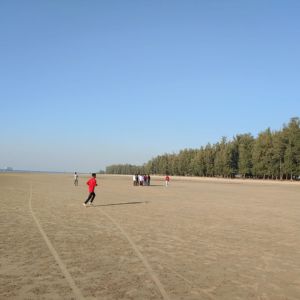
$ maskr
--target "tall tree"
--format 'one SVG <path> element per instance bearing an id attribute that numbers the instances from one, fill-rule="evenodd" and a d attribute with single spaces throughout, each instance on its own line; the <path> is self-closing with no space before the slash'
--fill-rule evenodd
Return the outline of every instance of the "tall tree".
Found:
<path id="1" fill-rule="evenodd" d="M 252 176 L 252 169 L 253 165 L 252 158 L 252 154 L 254 142 L 254 140 L 253 136 L 249 133 L 247 134 L 237 135 L 235 139 L 235 142 L 238 148 L 238 173 L 242 175 L 244 179 L 247 176 Z"/>
<path id="2" fill-rule="evenodd" d="M 269 128 L 263 132 L 260 133 L 254 144 L 253 151 L 253 168 L 254 174 L 258 177 L 266 178 L 272 175 L 272 167 L 271 165 L 273 157 L 273 153 L 272 136 L 270 128 Z"/>
<path id="3" fill-rule="evenodd" d="M 191 162 L 193 175 L 196 176 L 206 176 L 206 168 L 205 157 L 205 153 L 203 147 L 200 148 L 195 154 L 193 159 Z"/>
<path id="4" fill-rule="evenodd" d="M 206 169 L 206 176 L 211 177 L 215 176 L 215 172 L 214 165 L 216 154 L 216 147 L 215 147 L 210 144 L 209 144 L 205 147 L 204 154 L 204 158 Z"/>
<path id="5" fill-rule="evenodd" d="M 292 180 L 297 173 L 298 177 L 300 173 L 300 122 L 299 118 L 292 118 L 289 123 L 287 127 L 286 125 L 283 130 L 283 135 L 285 136 L 287 143 L 284 155 L 284 168 L 288 175 L 287 176 Z"/>
<path id="6" fill-rule="evenodd" d="M 221 141 L 220 142 L 216 144 L 216 152 L 215 156 L 214 165 L 215 174 L 219 176 L 223 176 L 224 177 L 227 172 L 226 165 L 227 161 L 226 152 L 226 144 L 227 142 L 226 137 L 222 137 Z"/>
<path id="7" fill-rule="evenodd" d="M 273 148 L 274 153 L 273 160 L 273 171 L 276 179 L 278 179 L 278 177 L 281 181 L 285 175 L 286 177 L 284 170 L 284 159 L 287 146 L 288 143 L 283 131 L 277 131 L 273 133 Z"/>

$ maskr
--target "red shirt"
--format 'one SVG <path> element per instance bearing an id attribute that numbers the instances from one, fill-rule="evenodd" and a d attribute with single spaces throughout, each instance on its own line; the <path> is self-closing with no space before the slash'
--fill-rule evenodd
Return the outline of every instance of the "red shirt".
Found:
<path id="1" fill-rule="evenodd" d="M 166 176 L 165 179 L 167 181 L 171 180 L 170 179 L 169 176 Z"/>
<path id="2" fill-rule="evenodd" d="M 93 193 L 96 185 L 97 187 L 97 183 L 95 178 L 92 178 L 88 180 L 86 184 L 89 186 L 89 190 L 90 194 L 92 191 Z"/>

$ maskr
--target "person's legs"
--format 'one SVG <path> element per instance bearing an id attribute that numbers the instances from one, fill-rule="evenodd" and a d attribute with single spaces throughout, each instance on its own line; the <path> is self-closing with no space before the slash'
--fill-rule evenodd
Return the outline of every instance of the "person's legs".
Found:
<path id="1" fill-rule="evenodd" d="M 84 203 L 86 204 L 90 201 L 93 196 L 93 192 L 91 192 L 88 197 Z"/>
<path id="2" fill-rule="evenodd" d="M 90 201 L 91 205 L 96 195 L 93 191 L 91 194 L 92 195 Z"/>

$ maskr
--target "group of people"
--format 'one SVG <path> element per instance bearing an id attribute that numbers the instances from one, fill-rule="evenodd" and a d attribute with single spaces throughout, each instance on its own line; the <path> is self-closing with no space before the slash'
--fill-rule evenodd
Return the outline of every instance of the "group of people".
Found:
<path id="1" fill-rule="evenodd" d="M 133 186 L 150 186 L 150 182 L 151 178 L 149 174 L 148 175 L 144 174 L 145 175 L 136 174 L 134 175 L 133 176 Z"/>
<path id="2" fill-rule="evenodd" d="M 88 189 L 89 193 L 88 197 L 83 204 L 86 208 L 87 205 L 93 205 L 93 202 L 96 195 L 95 192 L 95 187 L 98 185 L 96 179 L 96 173 L 92 173 L 92 177 L 85 183 L 88 185 Z M 136 174 L 134 175 L 133 176 L 133 185 L 136 186 L 150 186 L 150 182 L 151 178 L 149 174 L 148 175 L 144 174 L 145 175 Z M 78 187 L 78 175 L 76 171 L 74 174 L 74 185 Z M 165 186 L 168 187 L 170 179 L 171 178 L 167 175 L 166 174 L 165 181 Z"/>

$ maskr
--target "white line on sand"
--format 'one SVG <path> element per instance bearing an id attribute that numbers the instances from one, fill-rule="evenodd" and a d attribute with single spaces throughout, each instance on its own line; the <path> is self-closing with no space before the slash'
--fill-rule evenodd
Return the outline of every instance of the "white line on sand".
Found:
<path id="1" fill-rule="evenodd" d="M 57 252 L 51 243 L 43 229 L 35 215 L 32 209 L 32 184 L 30 187 L 29 208 L 29 209 L 36 224 L 39 230 L 49 249 L 51 253 L 55 259 L 72 290 L 76 298 L 76 299 L 83 300 L 84 298 L 80 290 L 79 289 L 76 285 L 71 275 L 68 271 L 65 265 L 61 259 L 60 258 Z"/>
<path id="2" fill-rule="evenodd" d="M 170 298 L 166 292 L 162 284 L 159 280 L 152 268 L 145 257 L 144 257 L 130 237 L 120 225 L 107 213 L 102 209 L 100 209 L 101 213 L 107 217 L 121 232 L 128 241 L 131 246 L 144 265 L 160 292 L 164 300 L 170 300 Z"/>

